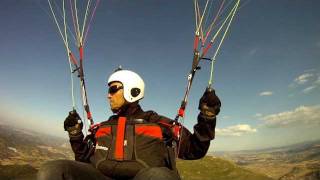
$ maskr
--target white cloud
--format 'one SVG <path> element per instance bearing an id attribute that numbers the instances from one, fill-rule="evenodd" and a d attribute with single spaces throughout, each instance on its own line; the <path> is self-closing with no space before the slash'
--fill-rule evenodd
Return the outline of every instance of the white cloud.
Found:
<path id="1" fill-rule="evenodd" d="M 305 70 L 304 74 L 299 75 L 298 77 L 294 79 L 293 83 L 288 86 L 291 88 L 301 88 L 302 92 L 302 93 L 306 94 L 311 92 L 320 87 L 320 73 L 317 73 L 315 69 Z"/>
<path id="2" fill-rule="evenodd" d="M 257 129 L 252 128 L 250 125 L 246 124 L 240 124 L 238 125 L 232 126 L 225 128 L 221 129 L 217 128 L 216 130 L 216 134 L 219 136 L 241 136 L 245 134 L 253 133 L 257 132 Z"/>
<path id="3" fill-rule="evenodd" d="M 297 82 L 295 83 L 302 85 L 300 84 L 305 84 L 307 82 L 313 77 L 314 77 L 314 74 L 310 73 L 305 73 L 301 75 L 296 78 L 295 78 L 294 82 Z"/>
<path id="4" fill-rule="evenodd" d="M 264 116 L 260 113 L 257 113 L 253 116 L 256 118 L 257 118 Z"/>
<path id="5" fill-rule="evenodd" d="M 303 88 L 303 93 L 309 93 L 310 92 L 318 86 L 313 85 L 308 87 L 304 89 Z"/>
<path id="6" fill-rule="evenodd" d="M 261 119 L 265 121 L 265 125 L 269 127 L 281 127 L 294 126 L 299 125 L 297 126 L 308 125 L 320 125 L 320 105 L 316 105 L 318 106 L 301 106 L 291 111 L 287 111 L 275 114 L 268 115 L 261 118 Z"/>
<path id="7" fill-rule="evenodd" d="M 262 92 L 258 95 L 263 96 L 269 96 L 273 95 L 273 92 L 269 91 L 266 91 Z"/>

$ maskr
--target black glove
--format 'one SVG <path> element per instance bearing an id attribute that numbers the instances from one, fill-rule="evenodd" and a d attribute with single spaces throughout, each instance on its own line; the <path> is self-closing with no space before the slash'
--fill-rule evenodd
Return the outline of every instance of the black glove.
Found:
<path id="1" fill-rule="evenodd" d="M 83 124 L 79 115 L 76 111 L 77 110 L 72 110 L 74 111 L 70 111 L 68 116 L 66 118 L 64 122 L 64 130 L 67 131 L 68 131 L 70 137 L 76 137 L 82 134 L 82 132 Z"/>
<path id="2" fill-rule="evenodd" d="M 203 116 L 210 119 L 215 118 L 215 116 L 219 114 L 221 105 L 221 102 L 217 95 L 215 94 L 215 90 L 211 88 L 207 87 L 206 90 L 201 98 L 199 102 L 199 106 L 198 108 L 201 112 L 202 116 Z"/>

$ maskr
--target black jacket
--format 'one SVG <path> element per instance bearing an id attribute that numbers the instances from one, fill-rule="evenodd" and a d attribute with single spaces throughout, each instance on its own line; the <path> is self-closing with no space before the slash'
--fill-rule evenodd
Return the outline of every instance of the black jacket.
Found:
<path id="1" fill-rule="evenodd" d="M 143 111 L 137 103 L 131 103 L 124 108 L 121 112 L 116 115 L 111 116 L 107 121 L 101 123 L 101 125 L 96 132 L 99 132 L 99 128 L 110 126 L 117 123 L 120 117 L 125 117 L 129 123 L 138 120 L 143 120 L 147 123 L 155 124 L 161 127 L 162 137 L 161 142 L 168 148 L 172 147 L 174 141 L 177 146 L 176 149 L 179 158 L 189 160 L 199 159 L 205 156 L 210 145 L 210 140 L 214 139 L 215 132 L 216 118 L 208 119 L 201 115 L 201 112 L 198 116 L 198 121 L 194 128 L 194 133 L 192 134 L 184 127 L 180 130 L 181 134 L 180 138 L 180 142 L 176 142 L 177 138 L 173 130 L 175 126 L 174 121 L 158 114 L 152 111 Z M 70 142 L 75 155 L 75 159 L 78 161 L 93 163 L 97 168 L 103 172 L 105 168 L 106 175 L 113 176 L 118 173 L 110 174 L 109 165 L 115 163 L 112 168 L 124 165 L 124 169 L 128 169 L 127 165 L 129 161 L 122 161 L 124 162 L 115 161 L 109 158 L 101 156 L 102 155 L 97 156 L 98 151 L 91 148 L 90 152 L 90 146 L 88 146 L 88 140 L 100 147 L 97 141 L 98 137 L 92 134 L 84 138 L 83 134 L 79 135 L 81 136 L 70 138 Z M 172 160 L 172 155 L 168 159 L 172 162 L 167 162 L 163 164 L 154 166 L 166 166 L 172 169 L 175 169 L 175 164 Z M 148 154 L 149 157 L 159 155 L 164 153 L 158 153 L 152 152 L 152 155 Z M 156 163 L 146 161 L 147 167 Z M 156 148 L 151 151 L 160 151 L 161 148 Z M 134 168 L 138 166 L 133 163 Z M 166 157 L 170 156 L 170 151 L 167 156 Z M 125 172 L 119 171 L 120 174 Z"/>

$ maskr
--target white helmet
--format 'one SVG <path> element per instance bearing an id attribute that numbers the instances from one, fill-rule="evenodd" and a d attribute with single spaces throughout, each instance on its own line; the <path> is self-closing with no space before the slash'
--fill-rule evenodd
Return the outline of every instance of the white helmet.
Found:
<path id="1" fill-rule="evenodd" d="M 137 73 L 127 70 L 121 70 L 121 69 L 116 71 L 112 74 L 111 75 L 108 80 L 108 85 L 113 82 L 121 82 L 123 86 L 124 93 L 124 97 L 126 101 L 131 103 L 139 100 L 143 98 L 144 97 L 144 93 L 145 85 L 143 80 Z"/>

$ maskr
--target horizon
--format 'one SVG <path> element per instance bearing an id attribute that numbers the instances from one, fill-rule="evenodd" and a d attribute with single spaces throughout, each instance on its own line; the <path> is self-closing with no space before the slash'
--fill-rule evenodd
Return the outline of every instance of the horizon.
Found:
<path id="1" fill-rule="evenodd" d="M 210 151 L 267 148 L 273 146 L 281 146 L 320 138 L 320 47 L 319 0 L 301 1 L 277 0 L 246 0 L 238 11 L 222 46 L 215 65 L 214 80 L 213 86 L 222 102 L 222 108 L 217 120 L 216 137 L 210 147 Z M 173 1 L 153 0 L 142 0 L 138 2 L 105 0 L 98 7 L 87 41 L 85 52 L 85 72 L 89 103 L 95 122 L 105 121 L 112 114 L 106 99 L 106 78 L 120 65 L 126 69 L 133 70 L 142 76 L 146 85 L 145 97 L 140 103 L 144 110 L 153 110 L 162 115 L 174 118 L 182 100 L 187 81 L 187 75 L 190 70 L 193 56 L 192 51 L 195 29 L 194 10 L 192 1 L 177 0 Z M 32 129 L 68 137 L 63 128 L 63 122 L 69 111 L 72 110 L 70 72 L 63 43 L 50 14 L 48 4 L 42 0 L 20 1 L 2 0 L 0 4 L 0 21 L 3 25 L 0 30 L 0 98 L 0 119 Z M 190 93 L 184 124 L 192 133 L 198 112 L 198 102 L 208 84 L 210 64 L 205 62 L 200 64 L 202 68 L 196 75 Z M 78 113 L 83 114 L 78 88 L 75 95 Z M 76 78 L 75 88 L 79 87 Z"/>
<path id="2" fill-rule="evenodd" d="M 319 141 L 320 143 L 320 138 L 316 139 L 303 141 L 285 145 L 266 147 L 268 148 L 248 149 L 230 150 L 220 150 L 210 149 L 208 151 L 208 153 L 214 155 L 214 153 L 236 153 L 246 151 L 263 151 L 277 149 L 287 148 L 291 146 L 294 146 L 309 143 L 313 143 Z M 17 129 L 18 130 L 25 130 L 31 133 L 37 133 L 40 135 L 46 135 L 51 137 L 69 141 L 69 139 L 66 131 L 64 135 L 51 134 L 46 131 L 40 131 L 36 129 L 29 128 L 20 126 L 17 124 L 10 124 L 10 122 L 1 121 L 0 119 L 0 126 L 2 125 L 12 127 Z"/>

